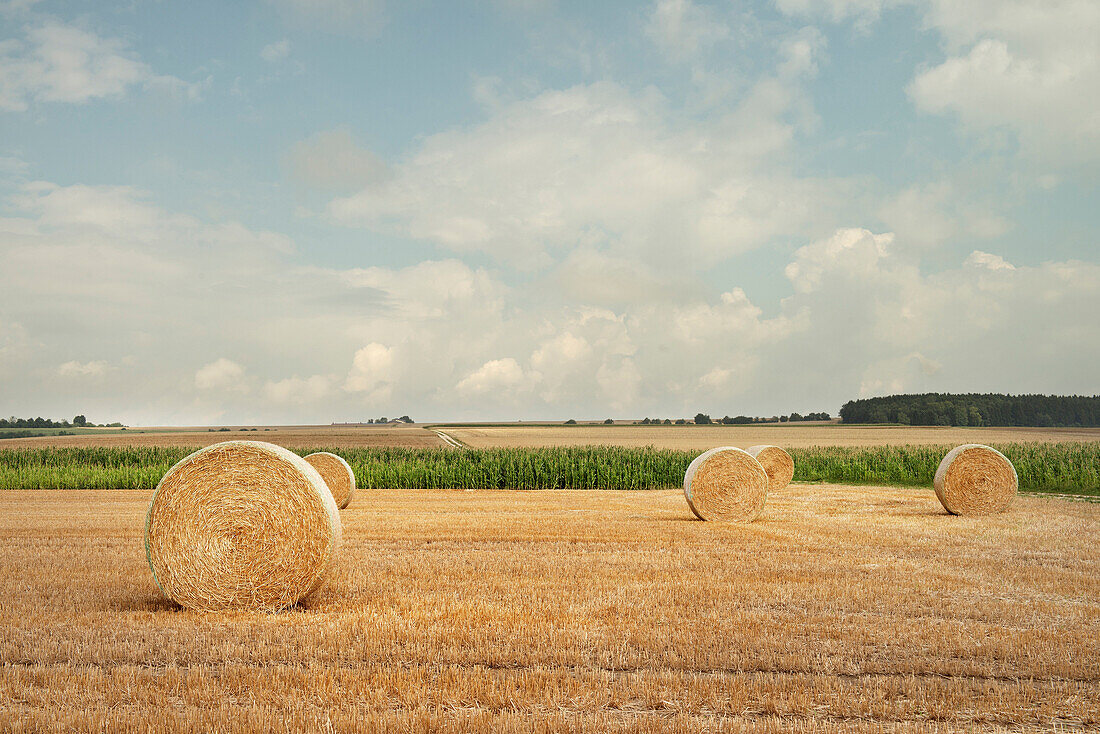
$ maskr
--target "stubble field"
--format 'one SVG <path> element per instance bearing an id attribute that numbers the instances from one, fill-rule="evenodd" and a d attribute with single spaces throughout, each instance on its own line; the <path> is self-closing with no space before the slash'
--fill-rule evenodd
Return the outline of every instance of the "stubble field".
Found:
<path id="1" fill-rule="evenodd" d="M 472 448 L 503 448 L 601 445 L 629 447 L 653 446 L 658 448 L 702 451 L 716 446 L 729 445 L 745 448 L 765 442 L 791 448 L 818 446 L 870 447 L 881 446 L 976 443 L 994 444 L 1042 442 L 1100 442 L 1100 428 L 988 428 L 873 426 L 804 423 L 783 424 L 702 426 L 578 425 L 392 426 L 273 426 L 250 431 L 235 427 L 227 431 L 206 428 L 182 429 L 135 427 L 122 433 L 115 431 L 68 436 L 52 436 L 0 440 L 0 448 L 92 447 L 150 446 L 161 447 L 200 447 L 227 440 L 261 440 L 292 448 L 431 448 L 448 446 L 438 431 Z"/>
<path id="2" fill-rule="evenodd" d="M 445 444 L 436 433 L 417 426 L 377 427 L 315 426 L 274 426 L 252 430 L 235 427 L 225 431 L 205 428 L 183 429 L 169 429 L 153 427 L 136 427 L 121 433 L 117 431 L 105 431 L 100 434 L 88 433 L 70 436 L 48 436 L 0 440 L 0 449 L 67 447 L 181 447 L 198 448 L 224 441 L 235 440 L 265 441 L 286 447 L 309 448 L 383 448 L 387 447 L 428 448 L 441 447 Z"/>
<path id="3" fill-rule="evenodd" d="M 660 448 L 703 451 L 716 446 L 735 446 L 743 448 L 758 444 L 772 444 L 790 448 L 821 446 L 865 447 L 933 444 L 1059 442 L 1100 442 L 1100 428 L 1000 428 L 871 426 L 802 423 L 705 426 L 644 426 L 622 425 L 599 426 L 470 426 L 441 428 L 446 434 L 473 448 L 500 447 L 531 447 L 605 445 L 630 447 L 653 446 Z"/>
<path id="4" fill-rule="evenodd" d="M 312 731 L 365 729 L 645 731 L 788 730 L 819 731 L 1091 728 L 1100 722 L 1100 506 L 1023 496 L 1002 516 L 966 519 L 945 515 L 930 490 L 796 484 L 771 497 L 760 522 L 744 525 L 694 522 L 680 491 L 371 491 L 343 512 L 345 547 L 336 576 L 299 608 L 280 615 L 200 615 L 180 610 L 161 598 L 146 567 L 141 533 L 148 491 L 8 491 L 0 496 L 0 730 Z"/>

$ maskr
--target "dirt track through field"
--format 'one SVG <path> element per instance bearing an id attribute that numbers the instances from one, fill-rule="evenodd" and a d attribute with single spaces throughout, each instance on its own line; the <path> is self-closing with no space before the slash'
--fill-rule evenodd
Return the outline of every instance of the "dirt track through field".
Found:
<path id="1" fill-rule="evenodd" d="M 447 445 L 453 448 L 464 448 L 464 445 L 445 432 L 440 430 L 435 430 L 434 433 Z"/>
<path id="2" fill-rule="evenodd" d="M 8 491 L 0 499 L 0 728 L 201 731 L 252 728 L 453 730 L 712 731 L 716 728 L 831 731 L 1100 726 L 1100 505 L 1021 496 L 1007 514 L 986 518 L 947 517 L 930 490 L 796 485 L 771 497 L 760 522 L 744 526 L 694 521 L 679 491 L 365 491 L 343 515 L 345 546 L 338 573 L 301 607 L 283 615 L 201 615 L 179 610 L 162 598 L 147 571 L 141 539 L 148 492 Z"/>

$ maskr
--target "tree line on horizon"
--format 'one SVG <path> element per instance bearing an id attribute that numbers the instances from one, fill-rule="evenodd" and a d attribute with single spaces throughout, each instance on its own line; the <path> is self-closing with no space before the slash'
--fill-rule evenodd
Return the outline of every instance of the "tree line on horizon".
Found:
<path id="1" fill-rule="evenodd" d="M 81 414 L 74 417 L 71 423 L 64 419 L 57 421 L 40 417 L 32 418 L 18 418 L 14 416 L 7 418 L 0 418 L 0 428 L 60 428 L 83 427 L 122 427 L 123 423 L 97 424 L 88 422 L 85 415 Z"/>
<path id="2" fill-rule="evenodd" d="M 927 393 L 885 396 L 848 401 L 840 410 L 841 423 L 922 425 L 927 426 L 961 426 L 1100 427 L 1100 396 L 1013 395 L 992 393 L 986 394 L 971 393 L 967 394 Z"/>
<path id="3" fill-rule="evenodd" d="M 808 421 L 826 421 L 831 420 L 831 416 L 826 412 L 809 413 L 804 416 L 796 412 L 789 415 L 766 417 L 755 417 L 740 415 L 732 417 L 728 416 L 713 419 L 708 415 L 700 412 L 692 419 L 687 418 L 665 419 L 644 417 L 641 421 L 634 421 L 634 425 L 686 425 L 690 424 L 701 425 L 733 425 L 763 423 L 778 423 Z M 574 425 L 578 423 L 575 419 L 566 420 L 565 425 Z M 614 419 L 608 418 L 602 422 L 609 425 L 614 423 Z"/>

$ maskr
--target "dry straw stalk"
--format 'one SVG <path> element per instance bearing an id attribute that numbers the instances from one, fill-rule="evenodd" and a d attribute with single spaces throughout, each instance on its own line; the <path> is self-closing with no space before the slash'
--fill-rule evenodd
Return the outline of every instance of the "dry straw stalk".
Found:
<path id="1" fill-rule="evenodd" d="M 708 450 L 691 462 L 685 474 L 684 485 L 685 496 L 690 507 L 696 516 L 703 520 L 723 520 L 739 522 L 750 522 L 760 514 L 766 501 L 768 486 L 768 476 L 760 462 L 744 450 L 733 447 L 719 447 Z"/>
<path id="2" fill-rule="evenodd" d="M 356 482 L 354 473 L 349 464 L 340 456 L 327 452 L 317 452 L 304 457 L 307 462 L 316 469 L 321 476 L 331 493 L 339 509 L 344 509 L 349 506 L 356 489 Z"/>
<path id="3" fill-rule="evenodd" d="M 794 463 L 792 458 L 783 448 L 772 445 L 758 445 L 750 447 L 747 452 L 760 462 L 768 476 L 769 484 L 768 491 L 775 491 L 785 489 L 791 482 L 794 472 Z"/>
<path id="4" fill-rule="evenodd" d="M 318 472 L 302 458 L 278 446 L 264 442 L 232 441 L 211 445 L 184 458 L 167 472 L 154 492 L 147 515 L 145 535 L 147 558 L 157 584 L 169 598 L 188 608 L 205 611 L 234 609 L 276 611 L 293 605 L 316 589 L 334 564 L 341 538 L 341 523 L 336 504 Z"/>
<path id="5" fill-rule="evenodd" d="M 1017 493 L 1018 479 L 1014 466 L 1003 454 L 988 446 L 977 444 L 965 444 L 952 449 L 942 460 L 934 476 L 933 485 L 937 496 L 947 512 L 957 515 L 984 515 L 1005 511 Z"/>

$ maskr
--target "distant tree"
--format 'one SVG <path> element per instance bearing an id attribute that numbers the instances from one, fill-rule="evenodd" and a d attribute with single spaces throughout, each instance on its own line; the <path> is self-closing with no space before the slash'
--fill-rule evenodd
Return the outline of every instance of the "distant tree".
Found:
<path id="1" fill-rule="evenodd" d="M 920 394 L 894 395 L 850 401 L 841 408 L 840 415 L 842 423 L 900 422 L 903 413 L 908 417 L 911 425 L 1007 426 L 1100 426 L 1100 395 L 1088 396 L 1073 395 L 1069 396 L 986 394 L 971 393 L 955 394 L 926 393 Z"/>
<path id="2" fill-rule="evenodd" d="M 675 421 L 675 425 L 686 425 L 687 422 L 686 419 L 680 418 Z"/>
<path id="3" fill-rule="evenodd" d="M 75 416 L 72 422 L 74 426 L 87 426 L 87 421 L 86 417 L 82 414 Z"/>
<path id="4" fill-rule="evenodd" d="M 398 420 L 405 423 L 410 424 L 414 422 L 408 415 L 402 415 Z"/>
<path id="5" fill-rule="evenodd" d="M 694 419 L 695 424 L 699 425 L 703 425 L 712 424 L 713 422 L 710 416 L 702 413 L 698 413 Z"/>
<path id="6" fill-rule="evenodd" d="M 603 422 L 605 425 L 609 425 L 614 424 L 614 420 L 612 418 L 608 418 Z"/>
<path id="7" fill-rule="evenodd" d="M 667 419 L 667 417 L 663 422 L 664 425 L 671 425 L 672 423 L 671 419 Z"/>
<path id="8" fill-rule="evenodd" d="M 784 423 L 789 421 L 787 420 L 789 420 L 788 416 L 784 415 L 783 415 L 779 417 L 779 421 Z"/>
<path id="9" fill-rule="evenodd" d="M 567 419 L 569 420 L 565 421 L 565 425 L 577 425 L 577 421 L 574 419 Z"/>

